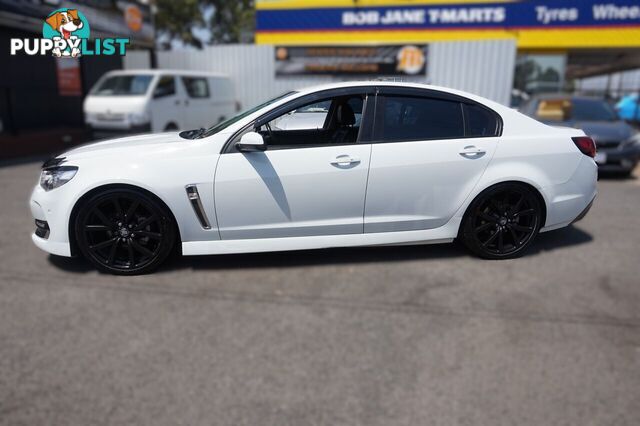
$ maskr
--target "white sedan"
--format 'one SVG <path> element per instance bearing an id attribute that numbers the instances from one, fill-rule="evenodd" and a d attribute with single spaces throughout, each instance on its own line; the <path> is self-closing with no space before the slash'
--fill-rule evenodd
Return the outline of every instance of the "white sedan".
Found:
<path id="1" fill-rule="evenodd" d="M 39 248 L 58 256 L 82 255 L 102 271 L 118 274 L 146 273 L 158 267 L 174 249 L 185 255 L 202 255 L 311 249 L 333 247 L 439 243 L 459 239 L 474 253 L 489 260 L 521 256 L 538 233 L 567 226 L 585 216 L 596 195 L 595 143 L 578 129 L 550 127 L 494 102 L 464 92 L 419 84 L 380 82 L 354 82 L 327 85 L 284 94 L 209 129 L 122 138 L 75 148 L 46 162 L 30 201 L 36 227 L 32 239 Z M 291 115 L 314 113 L 308 127 Z M 296 126 L 277 126 L 284 118 Z M 325 113 L 323 119 L 317 120 L 318 111 Z"/>

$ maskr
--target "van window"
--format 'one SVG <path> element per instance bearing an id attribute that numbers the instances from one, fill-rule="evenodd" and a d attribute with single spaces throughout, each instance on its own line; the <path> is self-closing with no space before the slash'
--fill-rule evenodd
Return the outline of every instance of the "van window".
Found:
<path id="1" fill-rule="evenodd" d="M 144 75 L 116 75 L 105 78 L 99 85 L 95 86 L 91 93 L 94 96 L 138 96 L 146 94 L 152 79 L 152 75 Z"/>
<path id="2" fill-rule="evenodd" d="M 206 78 L 192 77 L 182 77 L 182 80 L 185 87 L 190 98 L 209 98 L 209 87 L 208 82 Z"/>
<path id="3" fill-rule="evenodd" d="M 172 76 L 162 76 L 159 80 L 154 91 L 153 98 L 159 98 L 174 95 L 175 93 L 175 78 Z"/>

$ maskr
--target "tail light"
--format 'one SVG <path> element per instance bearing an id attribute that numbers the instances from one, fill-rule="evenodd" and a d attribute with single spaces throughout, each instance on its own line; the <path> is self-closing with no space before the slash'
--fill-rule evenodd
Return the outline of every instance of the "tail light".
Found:
<path id="1" fill-rule="evenodd" d="M 573 137 L 572 139 L 575 144 L 580 151 L 584 154 L 590 157 L 594 158 L 596 154 L 596 146 L 594 141 L 592 138 L 585 136 L 581 136 L 579 137 Z"/>

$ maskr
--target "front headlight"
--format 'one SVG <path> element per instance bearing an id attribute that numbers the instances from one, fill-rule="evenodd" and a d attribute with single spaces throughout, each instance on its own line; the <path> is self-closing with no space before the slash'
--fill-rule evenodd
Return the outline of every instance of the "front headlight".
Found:
<path id="1" fill-rule="evenodd" d="M 49 191 L 63 185 L 71 180 L 76 174 L 78 170 L 78 167 L 72 166 L 58 166 L 45 169 L 42 170 L 40 178 L 40 185 L 45 191 Z"/>

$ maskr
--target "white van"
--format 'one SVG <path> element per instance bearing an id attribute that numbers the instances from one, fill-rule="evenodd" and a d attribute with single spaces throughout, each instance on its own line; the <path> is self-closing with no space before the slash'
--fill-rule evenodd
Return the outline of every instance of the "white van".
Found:
<path id="1" fill-rule="evenodd" d="M 98 139 L 125 134 L 207 128 L 233 116 L 239 109 L 239 105 L 235 98 L 233 86 L 228 76 L 217 74 L 186 71 L 154 70 L 124 70 L 108 72 L 95 84 L 84 101 L 85 122 L 89 128 L 93 137 Z"/>

